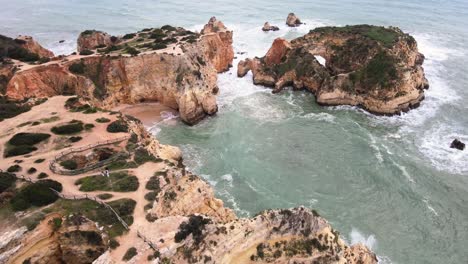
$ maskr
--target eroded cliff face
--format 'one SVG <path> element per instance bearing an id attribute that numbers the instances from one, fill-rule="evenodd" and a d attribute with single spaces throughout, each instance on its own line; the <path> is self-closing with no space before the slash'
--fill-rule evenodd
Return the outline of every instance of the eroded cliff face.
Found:
<path id="1" fill-rule="evenodd" d="M 18 36 L 15 41 L 22 47 L 32 53 L 38 54 L 40 57 L 49 58 L 54 57 L 54 53 L 51 51 L 43 47 L 36 41 L 30 36 Z"/>
<path id="2" fill-rule="evenodd" d="M 95 223 L 79 215 L 72 215 L 65 217 L 55 213 L 49 215 L 32 231 L 19 236 L 14 240 L 10 241 L 12 253 L 6 258 L 9 263 L 33 263 L 38 264 L 71 263 L 80 264 L 91 263 L 106 251 L 108 247 L 107 242 L 107 237 L 96 227 Z"/>
<path id="3" fill-rule="evenodd" d="M 296 89 L 307 89 L 315 94 L 317 102 L 324 105 L 351 105 L 360 106 L 373 113 L 382 114 L 397 114 L 417 106 L 424 97 L 424 89 L 429 88 L 422 66 L 425 57 L 418 51 L 417 44 L 414 38 L 396 28 L 387 28 L 364 25 L 340 27 L 316 28 L 304 36 L 293 40 L 289 42 L 283 39 L 276 39 L 265 57 L 250 59 L 239 62 L 238 69 L 238 76 L 242 77 L 252 69 L 254 83 L 274 87 L 274 92 L 278 92 L 286 86 L 291 86 Z M 322 56 L 326 61 L 326 65 L 321 65 L 315 56 Z"/>
<path id="4" fill-rule="evenodd" d="M 11 98 L 18 99 L 66 94 L 78 94 L 97 106 L 109 109 L 122 103 L 132 104 L 144 101 L 158 101 L 165 105 L 178 110 L 182 119 L 189 124 L 195 124 L 206 116 L 217 113 L 216 95 L 218 91 L 217 83 L 217 73 L 227 70 L 232 63 L 233 56 L 232 41 L 232 32 L 213 17 L 200 34 L 190 32 L 180 28 L 157 29 L 152 32 L 140 32 L 131 39 L 120 38 L 116 42 L 123 43 L 119 47 L 108 44 L 106 34 L 95 31 L 80 37 L 80 49 L 95 47 L 101 45 L 111 45 L 95 52 L 100 52 L 104 55 L 80 56 L 72 56 L 61 62 L 55 62 L 18 72 L 11 78 L 6 88 L 6 95 Z"/>

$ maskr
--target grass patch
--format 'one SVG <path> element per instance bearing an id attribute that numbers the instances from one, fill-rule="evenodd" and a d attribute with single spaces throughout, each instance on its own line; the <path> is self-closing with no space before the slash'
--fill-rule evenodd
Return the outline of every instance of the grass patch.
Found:
<path id="1" fill-rule="evenodd" d="M 38 159 L 33 162 L 35 163 L 41 163 L 45 161 L 45 159 L 41 158 L 42 159 Z"/>
<path id="2" fill-rule="evenodd" d="M 80 186 L 79 190 L 87 192 L 92 191 L 105 191 L 126 192 L 137 191 L 139 184 L 137 177 L 132 175 L 129 175 L 128 172 L 114 172 L 116 173 L 111 173 L 109 178 L 101 175 L 90 176 L 78 180 L 75 184 Z"/>
<path id="3" fill-rule="evenodd" d="M 11 118 L 16 116 L 22 113 L 27 112 L 32 109 L 31 105 L 24 102 L 15 101 L 11 100 L 6 97 L 2 96 L 0 96 L 0 121 L 2 121 L 5 119 Z"/>
<path id="4" fill-rule="evenodd" d="M 68 69 L 69 69 L 69 71 L 75 74 L 84 74 L 85 72 L 85 65 L 83 61 L 79 61 L 81 62 L 76 62 L 70 65 Z"/>
<path id="5" fill-rule="evenodd" d="M 33 167 L 29 168 L 31 169 L 28 169 L 27 173 L 29 174 L 33 174 L 37 172 L 37 169 Z"/>
<path id="6" fill-rule="evenodd" d="M 90 50 L 84 49 L 86 50 L 82 50 L 79 54 L 80 55 L 86 56 L 94 54 L 94 52 Z"/>

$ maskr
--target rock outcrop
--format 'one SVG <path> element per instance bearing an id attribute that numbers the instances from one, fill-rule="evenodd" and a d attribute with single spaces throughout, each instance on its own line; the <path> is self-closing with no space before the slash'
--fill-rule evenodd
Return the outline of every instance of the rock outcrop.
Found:
<path id="1" fill-rule="evenodd" d="M 279 27 L 270 25 L 270 23 L 269 22 L 265 22 L 264 26 L 262 27 L 262 31 L 278 31 L 279 29 Z"/>
<path id="2" fill-rule="evenodd" d="M 54 53 L 51 51 L 43 47 L 30 36 L 22 36 L 20 35 L 14 40 L 22 47 L 32 53 L 38 54 L 40 57 L 49 58 L 54 57 Z"/>
<path id="3" fill-rule="evenodd" d="M 93 50 L 99 47 L 111 45 L 113 44 L 112 40 L 110 35 L 104 32 L 93 30 L 86 30 L 79 35 L 77 42 L 77 46 L 78 52 L 80 52 L 84 50 Z"/>
<path id="4" fill-rule="evenodd" d="M 173 253 L 167 250 L 167 257 L 177 263 L 295 263 L 361 263 L 366 264 L 377 263 L 377 259 L 374 253 L 361 244 L 350 247 L 345 245 L 338 232 L 331 227 L 327 221 L 308 209 L 301 207 L 293 209 L 273 210 L 265 211 L 251 219 L 241 219 L 226 223 L 218 223 L 196 216 L 192 216 L 179 225 L 179 229 L 175 236 L 177 250 Z"/>
<path id="5" fill-rule="evenodd" d="M 293 13 L 289 13 L 287 18 L 286 21 L 286 25 L 288 25 L 290 27 L 296 27 L 301 25 L 302 24 L 303 24 L 299 18 Z"/>
<path id="6" fill-rule="evenodd" d="M 204 27 L 201 32 L 202 36 L 202 46 L 205 54 L 207 58 L 215 68 L 218 73 L 226 71 L 232 66 L 232 62 L 234 58 L 234 52 L 232 44 L 233 42 L 232 38 L 233 36 L 233 32 L 227 29 L 223 23 L 212 16 L 209 21 Z"/>
<path id="7" fill-rule="evenodd" d="M 457 139 L 453 140 L 450 146 L 450 148 L 454 148 L 460 150 L 464 150 L 465 148 L 465 143 L 464 143 L 461 141 Z"/>
<path id="8" fill-rule="evenodd" d="M 317 103 L 324 105 L 350 105 L 359 106 L 373 113 L 389 115 L 396 114 L 418 106 L 420 102 L 424 97 L 424 89 L 428 88 L 428 83 L 422 67 L 424 56 L 418 52 L 417 44 L 413 37 L 396 28 L 388 28 L 364 25 L 340 27 L 327 27 L 314 29 L 304 36 L 293 40 L 289 42 L 283 39 L 276 39 L 265 57 L 250 59 L 239 62 L 238 69 L 238 76 L 242 77 L 252 69 L 254 83 L 274 87 L 274 92 L 279 92 L 284 86 L 291 86 L 295 89 L 307 89 L 316 95 Z M 321 65 L 315 56 L 322 56 L 326 61 L 326 66 Z"/>
<path id="9" fill-rule="evenodd" d="M 218 91 L 217 82 L 217 73 L 227 70 L 231 66 L 234 55 L 232 44 L 232 31 L 227 30 L 223 23 L 212 17 L 204 28 L 201 35 L 184 29 L 167 26 L 161 29 L 138 33 L 139 39 L 133 39 L 137 34 L 129 34 L 113 42 L 123 44 L 119 46 L 109 44 L 110 38 L 107 34 L 95 31 L 80 34 L 79 45 L 80 49 L 87 49 L 102 45 L 109 45 L 95 51 L 101 54 L 90 56 L 71 56 L 69 60 L 45 65 L 18 72 L 11 78 L 6 88 L 6 96 L 15 99 L 22 99 L 32 97 L 43 97 L 67 94 L 75 94 L 83 97 L 94 105 L 104 108 L 111 108 L 122 103 L 131 104 L 147 101 L 158 101 L 165 105 L 178 110 L 182 119 L 189 124 L 195 124 L 206 116 L 215 114 L 217 110 L 216 95 Z M 127 48 L 124 44 L 135 43 L 137 48 Z"/>

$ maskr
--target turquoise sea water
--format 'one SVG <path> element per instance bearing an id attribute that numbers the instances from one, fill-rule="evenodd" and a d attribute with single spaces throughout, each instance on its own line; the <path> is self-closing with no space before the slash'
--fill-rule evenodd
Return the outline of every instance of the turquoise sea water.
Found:
<path id="1" fill-rule="evenodd" d="M 235 59 L 264 55 L 274 38 L 281 36 L 290 39 L 303 35 L 316 26 L 366 23 L 397 26 L 414 35 L 427 59 L 424 66 L 431 86 L 421 107 L 401 116 L 389 117 L 375 117 L 353 107 L 318 107 L 310 93 L 287 91 L 275 96 L 267 89 L 252 84 L 251 75 L 241 79 L 236 77 L 235 68 L 219 76 L 219 113 L 190 128 L 171 116 L 150 128 L 163 143 L 178 145 L 184 151 L 185 161 L 190 168 L 213 184 L 218 196 L 241 216 L 248 216 L 264 209 L 304 205 L 318 210 L 350 243 L 363 242 L 374 249 L 383 263 L 468 263 L 468 151 L 461 152 L 448 148 L 454 137 L 468 142 L 468 54 L 466 49 L 468 40 L 468 3 L 464 1 L 386 1 L 382 0 L 340 1 L 243 1 L 152 1 L 146 0 L 132 1 L 46 0 L 8 1 L 0 0 L 0 33 L 9 35 L 30 34 L 57 53 L 71 53 L 75 48 L 76 37 L 82 30 L 95 28 L 114 34 L 121 34 L 146 27 L 172 24 L 198 29 L 213 15 L 222 20 L 235 33 L 234 46 L 236 52 L 248 52 Z M 297 28 L 286 28 L 283 24 L 288 12 L 294 12 L 308 24 Z M 266 20 L 282 29 L 277 32 L 264 33 L 259 30 Z"/>

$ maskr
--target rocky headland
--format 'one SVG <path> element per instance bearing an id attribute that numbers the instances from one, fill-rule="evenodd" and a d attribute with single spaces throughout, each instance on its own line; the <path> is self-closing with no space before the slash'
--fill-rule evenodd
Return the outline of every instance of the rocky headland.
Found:
<path id="1" fill-rule="evenodd" d="M 248 59 L 238 62 L 238 77 L 244 77 L 248 71 L 252 71 L 254 84 L 274 87 L 273 93 L 280 92 L 285 86 L 292 86 L 295 90 L 306 89 L 315 94 L 318 103 L 324 105 L 350 105 L 362 107 L 371 113 L 389 115 L 398 114 L 418 106 L 424 98 L 424 89 L 428 89 L 428 83 L 422 65 L 425 57 L 419 52 L 415 39 L 411 36 L 394 27 L 387 28 L 367 25 L 316 28 L 302 37 L 289 41 L 279 38 L 274 41 L 270 49 L 264 57 Z M 325 65 L 320 64 L 316 56 L 320 56 L 326 60 Z"/>
<path id="2" fill-rule="evenodd" d="M 0 83 L 3 93 L 11 99 L 20 100 L 35 97 L 45 97 L 74 94 L 81 96 L 97 107 L 109 109 L 120 104 L 133 104 L 145 101 L 156 101 L 179 111 L 181 118 L 189 124 L 195 124 L 206 116 L 215 114 L 217 110 L 216 95 L 218 91 L 217 82 L 217 73 L 225 71 L 231 66 L 234 55 L 232 44 L 232 33 L 222 23 L 213 17 L 200 33 L 193 32 L 170 26 L 153 29 L 148 29 L 118 37 L 114 37 L 100 31 L 88 30 L 81 33 L 78 42 L 79 55 L 56 58 L 41 65 L 25 65 L 14 59 L 12 63 L 1 67 Z"/>
<path id="3" fill-rule="evenodd" d="M 185 168 L 179 148 L 162 144 L 150 134 L 138 119 L 110 110 L 121 104 L 134 104 L 145 101 L 155 101 L 178 110 L 183 121 L 193 124 L 216 111 L 217 73 L 227 70 L 233 60 L 232 32 L 213 17 L 200 33 L 169 26 L 137 32 L 118 37 L 92 30 L 83 32 L 79 39 L 79 55 L 46 59 L 48 54 L 39 55 L 29 46 L 4 37 L 1 70 L 2 97 L 0 113 L 5 119 L 0 127 L 0 151 L 3 157 L 0 167 L 0 203 L 2 208 L 0 262 L 17 263 L 291 263 L 377 263 L 376 255 L 362 244 L 348 246 L 328 222 L 315 211 L 302 207 L 290 209 L 266 210 L 251 218 L 239 218 L 217 198 L 207 182 Z M 267 60 L 271 65 L 280 64 L 293 44 L 279 40 Z M 253 59 L 244 68 L 260 69 L 261 64 Z M 104 167 L 110 170 L 109 180 L 100 174 Z M 27 175 L 28 181 L 21 180 L 21 175 Z M 51 188 L 61 193 L 59 197 Z"/>

